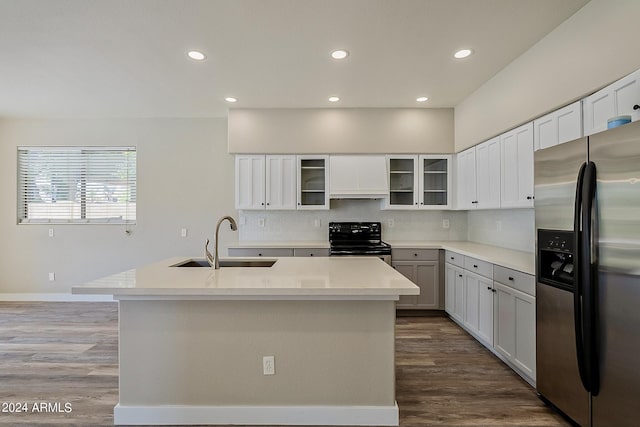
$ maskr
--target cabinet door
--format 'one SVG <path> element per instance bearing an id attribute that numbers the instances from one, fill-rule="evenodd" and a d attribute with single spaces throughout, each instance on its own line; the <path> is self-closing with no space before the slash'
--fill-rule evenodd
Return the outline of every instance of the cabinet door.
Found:
<path id="1" fill-rule="evenodd" d="M 266 156 L 266 209 L 279 210 L 285 210 L 296 209 L 296 161 L 295 156 L 272 156 Z"/>
<path id="2" fill-rule="evenodd" d="M 389 185 L 389 195 L 385 203 L 387 209 L 416 209 L 418 206 L 418 189 L 419 185 L 418 156 L 414 155 L 389 155 L 387 158 L 387 165 Z"/>
<path id="3" fill-rule="evenodd" d="M 555 112 L 553 112 L 537 119 L 533 121 L 534 131 L 534 150 L 542 149 L 557 145 L 558 143 L 558 121 Z"/>
<path id="4" fill-rule="evenodd" d="M 531 122 L 506 133 L 501 136 L 501 206 L 504 208 L 527 207 L 533 207 L 533 123 Z"/>
<path id="5" fill-rule="evenodd" d="M 419 308 L 426 309 L 440 309 L 439 302 L 439 282 L 439 270 L 437 261 L 427 261 L 416 263 L 416 283 L 420 288 L 420 294 L 418 295 L 417 302 Z"/>
<path id="6" fill-rule="evenodd" d="M 543 149 L 560 144 L 582 137 L 582 101 L 577 101 L 542 117 L 533 121 L 534 133 L 534 150 Z"/>
<path id="7" fill-rule="evenodd" d="M 297 209 L 318 210 L 322 210 L 329 209 L 329 193 L 327 188 L 329 175 L 328 156 L 320 155 L 298 155 L 297 160 Z"/>
<path id="8" fill-rule="evenodd" d="M 449 209 L 451 206 L 451 175 L 450 170 L 451 156 L 440 156 L 420 155 L 419 160 L 420 167 L 419 170 L 420 208 L 425 209 Z"/>
<path id="9" fill-rule="evenodd" d="M 621 115 L 633 115 L 635 105 L 640 105 L 640 70 L 638 70 L 584 99 L 584 136 L 589 135 L 606 130 L 608 119 Z"/>
<path id="10" fill-rule="evenodd" d="M 634 106 L 640 104 L 640 69 L 612 84 L 611 87 L 615 112 L 615 116 L 624 115 L 633 115 L 634 111 Z"/>
<path id="11" fill-rule="evenodd" d="M 606 130 L 607 128 L 607 120 L 610 118 L 615 116 L 615 105 L 613 95 L 610 87 L 607 87 L 584 99 L 584 134 L 585 136 Z"/>
<path id="12" fill-rule="evenodd" d="M 412 262 L 394 262 L 392 265 L 395 269 L 406 277 L 413 282 L 417 284 L 417 271 L 416 264 Z M 418 296 L 414 295 L 401 295 L 397 303 L 397 307 L 414 308 L 418 302 Z"/>
<path id="13" fill-rule="evenodd" d="M 503 355 L 530 379 L 535 380 L 535 298 L 531 296 L 494 281 L 494 289 L 496 290 L 495 307 L 494 349 Z"/>
<path id="14" fill-rule="evenodd" d="M 477 187 L 477 207 L 483 209 L 492 209 L 500 207 L 501 171 L 501 157 L 500 138 L 496 137 L 481 144 L 476 147 L 476 165 Z"/>
<path id="15" fill-rule="evenodd" d="M 494 293 L 493 284 L 491 280 L 481 277 L 478 278 L 479 285 L 478 306 L 479 306 L 478 327 L 478 335 L 488 346 L 493 347 L 494 323 Z"/>
<path id="16" fill-rule="evenodd" d="M 265 209 L 265 156 L 236 156 L 235 161 L 235 189 L 236 209 L 244 209 L 248 210 L 255 209 Z"/>
<path id="17" fill-rule="evenodd" d="M 578 101 L 556 111 L 555 113 L 557 124 L 558 145 L 579 138 L 583 136 L 582 116 L 582 101 Z"/>
<path id="18" fill-rule="evenodd" d="M 461 270 L 457 270 L 455 278 L 455 299 L 454 312 L 453 317 L 457 319 L 460 322 L 464 322 L 465 310 L 465 282 L 464 277 L 463 270 L 459 269 Z"/>
<path id="19" fill-rule="evenodd" d="M 456 279 L 459 269 L 452 265 L 447 263 L 445 269 L 445 310 L 450 316 L 454 316 L 455 310 L 455 291 Z"/>
<path id="20" fill-rule="evenodd" d="M 457 154 L 457 178 L 458 208 L 463 209 L 472 209 L 476 207 L 477 202 L 476 171 L 476 149 L 473 147 Z"/>
<path id="21" fill-rule="evenodd" d="M 479 322 L 479 296 L 480 284 L 477 276 L 473 274 L 465 273 L 464 282 L 465 283 L 464 322 L 465 326 L 473 332 L 477 334 Z"/>

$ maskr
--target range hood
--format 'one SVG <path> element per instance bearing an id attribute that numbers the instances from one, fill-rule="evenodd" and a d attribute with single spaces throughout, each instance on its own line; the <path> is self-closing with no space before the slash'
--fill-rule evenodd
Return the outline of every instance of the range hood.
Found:
<path id="1" fill-rule="evenodd" d="M 385 155 L 332 155 L 330 158 L 330 199 L 379 199 L 388 197 L 387 163 Z"/>

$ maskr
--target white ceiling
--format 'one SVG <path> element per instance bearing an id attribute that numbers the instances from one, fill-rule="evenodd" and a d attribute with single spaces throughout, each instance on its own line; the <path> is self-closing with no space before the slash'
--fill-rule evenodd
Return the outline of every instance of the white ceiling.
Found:
<path id="1" fill-rule="evenodd" d="M 0 0 L 0 117 L 218 117 L 227 115 L 226 95 L 240 99 L 233 107 L 249 108 L 362 107 L 453 107 L 585 4 L 588 0 Z M 208 55 L 206 62 L 196 63 L 184 56 L 187 49 L 199 49 Z M 471 47 L 476 53 L 464 61 L 453 59 L 452 54 L 463 47 Z M 345 48 L 352 54 L 341 63 L 329 57 L 331 50 Z M 326 101 L 330 94 L 343 98 L 335 104 Z M 414 98 L 423 95 L 430 99 L 419 105 Z"/>

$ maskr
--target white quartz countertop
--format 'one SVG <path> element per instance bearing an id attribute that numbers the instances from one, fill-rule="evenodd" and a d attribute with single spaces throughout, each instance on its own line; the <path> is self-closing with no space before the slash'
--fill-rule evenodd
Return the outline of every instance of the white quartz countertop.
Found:
<path id="1" fill-rule="evenodd" d="M 419 288 L 409 280 L 379 259 L 370 257 L 351 257 L 347 258 L 331 257 L 292 257 L 270 258 L 277 261 L 270 267 L 226 267 L 216 270 L 206 267 L 171 267 L 176 264 L 193 258 L 177 257 L 119 273 L 81 285 L 72 287 L 72 294 L 109 294 L 116 298 L 129 296 L 202 297 L 236 299 L 255 297 L 259 299 L 293 299 L 297 298 L 312 299 L 395 299 L 400 295 L 419 295 Z M 256 259 L 263 261 L 270 259 L 261 257 Z M 225 258 L 236 260 L 240 258 Z"/>
<path id="2" fill-rule="evenodd" d="M 422 249 L 439 249 L 450 250 L 464 255 L 469 256 L 494 264 L 499 265 L 532 275 L 535 275 L 535 257 L 533 253 L 508 249 L 494 246 L 466 241 L 401 241 L 385 240 L 394 249 L 405 249 L 409 248 Z M 329 241 L 281 241 L 279 242 L 257 241 L 251 242 L 239 242 L 228 247 L 233 248 L 329 248 Z"/>
<path id="3" fill-rule="evenodd" d="M 473 257 L 483 261 L 520 271 L 531 275 L 535 275 L 535 257 L 533 253 L 508 249 L 494 246 L 465 241 L 416 242 L 410 241 L 389 241 L 392 247 L 397 249 L 408 248 L 442 249 L 453 251 L 462 255 Z"/>

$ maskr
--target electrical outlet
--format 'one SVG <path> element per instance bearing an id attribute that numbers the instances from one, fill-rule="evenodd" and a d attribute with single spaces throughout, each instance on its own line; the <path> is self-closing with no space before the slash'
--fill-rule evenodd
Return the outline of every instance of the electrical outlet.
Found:
<path id="1" fill-rule="evenodd" d="M 394 219 L 388 219 L 387 221 L 387 225 L 389 228 L 393 228 L 394 226 Z"/>
<path id="2" fill-rule="evenodd" d="M 502 231 L 502 222 L 499 220 L 497 220 L 496 223 L 496 227 L 497 231 Z"/>
<path id="3" fill-rule="evenodd" d="M 188 228 L 182 228 L 181 231 L 181 237 L 187 237 L 188 230 L 186 229 Z"/>
<path id="4" fill-rule="evenodd" d="M 263 218 L 258 218 L 258 226 L 260 227 L 264 227 L 265 225 L 265 219 Z"/>
<path id="5" fill-rule="evenodd" d="M 55 274 L 54 272 L 50 272 L 49 271 L 48 276 L 49 281 L 55 281 Z"/>
<path id="6" fill-rule="evenodd" d="M 442 222 L 442 228 L 447 229 L 451 228 L 450 227 L 450 220 L 448 219 L 443 219 Z"/>
<path id="7" fill-rule="evenodd" d="M 53 236 L 54 238 L 54 230 L 53 228 L 49 228 L 48 231 L 48 237 L 52 238 Z"/>
<path id="8" fill-rule="evenodd" d="M 273 356 L 264 356 L 263 359 L 263 374 L 266 375 L 275 375 L 275 357 Z"/>

